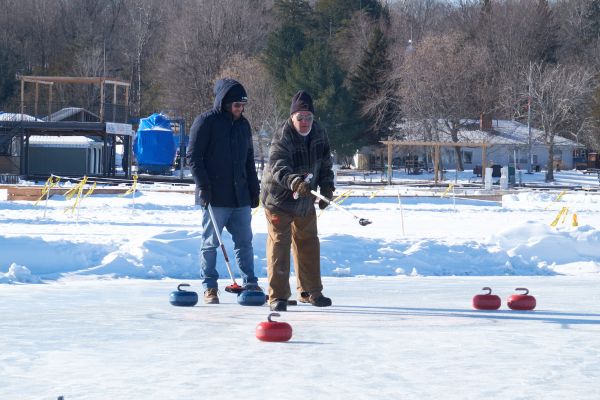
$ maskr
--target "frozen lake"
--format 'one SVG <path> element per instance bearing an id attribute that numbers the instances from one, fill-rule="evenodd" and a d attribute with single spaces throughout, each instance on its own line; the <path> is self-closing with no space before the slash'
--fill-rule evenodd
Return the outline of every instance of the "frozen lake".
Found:
<path id="1" fill-rule="evenodd" d="M 350 399 L 398 398 L 407 399 L 478 399 L 482 398 L 539 399 L 596 399 L 600 397 L 600 312 L 599 277 L 517 276 L 509 277 L 375 277 L 325 278 L 325 293 L 335 301 L 331 308 L 320 309 L 307 305 L 292 307 L 278 319 L 293 326 L 293 337 L 288 343 L 265 343 L 255 339 L 255 327 L 269 315 L 268 307 L 241 307 L 230 293 L 221 293 L 222 305 L 182 308 L 170 306 L 167 298 L 179 281 L 125 280 L 102 280 L 78 277 L 40 285 L 2 285 L 0 291 L 1 337 L 0 344 L 0 398 L 5 399 L 81 399 L 171 399 L 180 398 L 243 399 Z M 499 311 L 476 311 L 471 308 L 471 296 L 481 293 L 481 286 L 491 286 L 503 301 Z M 506 298 L 523 285 L 537 298 L 538 308 L 534 311 L 512 311 L 506 307 Z M 199 290 L 199 281 L 190 281 L 193 290 Z"/>

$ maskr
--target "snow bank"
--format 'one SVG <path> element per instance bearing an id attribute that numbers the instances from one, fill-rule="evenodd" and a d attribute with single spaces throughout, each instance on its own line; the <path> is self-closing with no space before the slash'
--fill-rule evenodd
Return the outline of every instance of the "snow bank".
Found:
<path id="1" fill-rule="evenodd" d="M 566 275 L 600 274 L 600 196 L 585 193 L 565 194 L 542 192 L 526 192 L 504 197 L 502 207 L 479 201 L 455 201 L 446 198 L 424 197 L 403 199 L 403 214 L 396 198 L 351 197 L 344 201 L 343 206 L 373 221 L 373 225 L 364 228 L 339 210 L 329 209 L 319 217 L 319 234 L 321 241 L 321 269 L 324 276 L 340 277 L 365 276 L 445 276 Z M 32 276 L 46 281 L 68 276 L 96 276 L 106 278 L 173 279 L 198 279 L 200 275 L 201 213 L 193 204 L 193 196 L 179 193 L 161 193 L 148 191 L 134 199 L 115 196 L 95 196 L 84 199 L 77 219 L 65 212 L 65 200 L 61 197 L 50 199 L 46 210 L 29 202 L 0 202 L 0 271 L 3 283 L 28 281 L 23 274 L 16 274 L 13 265 L 25 266 Z M 259 209 L 253 218 L 255 270 L 260 278 L 266 277 L 266 246 L 267 229 L 263 211 Z M 224 233 L 223 239 L 235 272 L 239 277 L 230 234 Z M 549 226 L 562 207 L 569 207 L 568 219 L 554 227 Z M 221 277 L 229 277 L 220 250 L 217 255 L 217 268 Z M 577 206 L 580 226 L 571 226 L 572 214 Z"/>
<path id="2" fill-rule="evenodd" d="M 499 251 L 503 252 L 510 256 L 513 262 L 519 265 L 537 266 L 541 270 L 549 270 L 559 274 L 574 275 L 582 272 L 591 273 L 600 273 L 600 231 L 588 225 L 573 227 L 563 227 L 555 228 L 540 223 L 526 222 L 498 233 L 488 238 L 487 243 L 498 247 Z M 577 263 L 584 263 L 585 267 L 579 268 Z"/>
<path id="3" fill-rule="evenodd" d="M 9 268 L 8 272 L 4 274 L 0 272 L 0 283 L 6 283 L 10 284 L 15 283 L 32 283 L 36 284 L 42 282 L 40 278 L 36 276 L 31 274 L 31 271 L 27 267 L 19 265 L 12 263 Z"/>

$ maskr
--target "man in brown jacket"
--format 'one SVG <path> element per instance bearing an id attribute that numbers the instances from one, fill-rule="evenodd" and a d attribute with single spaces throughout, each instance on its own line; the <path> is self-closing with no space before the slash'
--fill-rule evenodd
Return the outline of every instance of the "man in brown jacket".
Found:
<path id="1" fill-rule="evenodd" d="M 290 108 L 290 117 L 274 136 L 270 147 L 269 164 L 263 173 L 261 197 L 268 224 L 267 259 L 270 307 L 274 311 L 287 311 L 287 299 L 291 296 L 289 280 L 290 270 L 290 248 L 293 251 L 299 301 L 311 304 L 318 307 L 326 307 L 332 304 L 331 299 L 323 296 L 320 267 L 320 243 L 317 233 L 317 222 L 314 204 L 316 198 L 310 191 L 319 188 L 322 195 L 329 199 L 333 196 L 334 188 L 331 151 L 327 134 L 314 119 L 314 111 L 312 97 L 306 91 L 299 91 L 293 96 Z M 319 206 L 322 210 L 329 204 L 320 199 Z"/>

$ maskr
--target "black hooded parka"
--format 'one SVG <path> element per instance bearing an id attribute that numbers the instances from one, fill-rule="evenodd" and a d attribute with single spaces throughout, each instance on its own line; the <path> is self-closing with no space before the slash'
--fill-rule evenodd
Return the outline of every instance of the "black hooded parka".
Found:
<path id="1" fill-rule="evenodd" d="M 258 198 L 260 188 L 255 165 L 251 129 L 249 122 L 243 115 L 238 120 L 234 120 L 232 114 L 225 110 L 223 100 L 229 90 L 238 85 L 244 90 L 240 83 L 232 79 L 222 79 L 216 82 L 214 89 L 215 97 L 213 109 L 198 116 L 192 124 L 187 157 L 195 183 L 200 190 L 211 190 L 211 205 L 215 207 L 238 207 L 249 206 L 252 199 Z"/>

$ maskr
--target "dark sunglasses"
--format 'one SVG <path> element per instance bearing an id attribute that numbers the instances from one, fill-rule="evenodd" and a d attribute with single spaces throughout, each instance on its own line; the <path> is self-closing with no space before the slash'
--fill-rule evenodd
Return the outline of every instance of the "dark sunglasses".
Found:
<path id="1" fill-rule="evenodd" d="M 310 122 L 314 121 L 313 120 L 313 115 L 304 115 L 297 114 L 295 117 L 295 119 L 299 122 L 305 121 Z"/>

